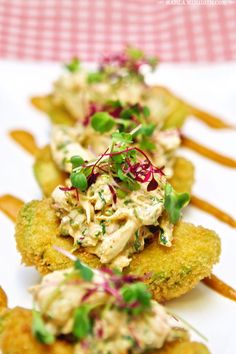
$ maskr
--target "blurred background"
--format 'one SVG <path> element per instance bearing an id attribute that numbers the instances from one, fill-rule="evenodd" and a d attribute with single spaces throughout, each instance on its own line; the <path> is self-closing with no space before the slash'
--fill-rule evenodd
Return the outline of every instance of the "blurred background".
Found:
<path id="1" fill-rule="evenodd" d="M 0 27 L 1 31 L 0 48 L 0 58 L 45 61 L 67 61 L 72 57 L 77 56 L 84 61 L 97 61 L 105 54 L 120 51 L 128 44 L 141 48 L 148 54 L 158 56 L 162 62 L 214 62 L 231 61 L 236 59 L 236 0 L 230 0 L 0 0 Z"/>

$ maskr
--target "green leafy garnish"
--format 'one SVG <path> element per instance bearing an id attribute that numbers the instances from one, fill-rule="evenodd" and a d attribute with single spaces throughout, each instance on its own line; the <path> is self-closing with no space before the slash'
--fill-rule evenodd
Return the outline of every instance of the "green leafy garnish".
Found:
<path id="1" fill-rule="evenodd" d="M 143 113 L 146 118 L 148 118 L 150 115 L 150 109 L 146 106 L 144 106 L 143 109 Z"/>
<path id="2" fill-rule="evenodd" d="M 49 345 L 54 343 L 55 342 L 55 338 L 53 334 L 47 329 L 45 325 L 40 312 L 33 310 L 32 313 L 33 317 L 32 322 L 32 332 L 35 337 L 40 343 Z"/>
<path id="3" fill-rule="evenodd" d="M 127 192 L 126 192 L 121 189 L 117 189 L 116 191 L 118 198 L 123 199 L 127 196 Z"/>
<path id="4" fill-rule="evenodd" d="M 74 262 L 74 268 L 80 272 L 80 276 L 86 281 L 91 281 L 93 279 L 94 273 L 92 269 L 84 264 L 78 259 Z"/>
<path id="5" fill-rule="evenodd" d="M 75 310 L 74 316 L 74 320 L 73 329 L 72 331 L 74 336 L 79 339 L 84 339 L 90 332 L 91 334 L 92 326 L 92 322 L 89 316 L 91 310 L 91 306 L 87 304 L 84 304 Z"/>
<path id="6" fill-rule="evenodd" d="M 83 165 L 85 161 L 84 160 L 81 156 L 77 155 L 73 156 L 72 155 L 70 162 L 72 163 L 72 167 L 73 169 L 77 167 L 79 167 Z"/>
<path id="7" fill-rule="evenodd" d="M 88 185 L 87 179 L 84 173 L 80 172 L 81 173 L 72 172 L 70 178 L 71 182 L 73 187 L 80 189 L 81 191 L 85 191 L 87 189 Z"/>
<path id="8" fill-rule="evenodd" d="M 144 58 L 145 55 L 143 51 L 137 48 L 131 47 L 127 47 L 126 52 L 128 56 L 132 59 L 137 60 Z"/>
<path id="9" fill-rule="evenodd" d="M 98 112 L 94 114 L 91 119 L 91 124 L 94 129 L 95 130 L 101 133 L 109 132 L 114 126 L 116 124 L 114 119 L 109 113 L 105 112 Z"/>
<path id="10" fill-rule="evenodd" d="M 151 124 L 142 124 L 142 125 L 138 131 L 137 130 L 137 134 L 149 137 L 152 135 L 156 127 L 157 126 L 153 123 L 149 123 Z"/>
<path id="11" fill-rule="evenodd" d="M 147 191 L 154 191 L 159 185 L 159 183 L 154 176 L 157 175 L 159 180 L 163 175 L 162 168 L 159 168 L 153 165 L 148 155 L 137 146 L 132 146 L 133 138 L 133 134 L 116 132 L 112 136 L 112 140 L 111 149 L 107 148 L 105 152 L 99 156 L 97 160 L 88 162 L 83 160 L 80 156 L 75 156 L 71 159 L 73 167 L 70 178 L 73 187 L 64 188 L 65 191 L 76 191 L 77 200 L 79 200 L 78 190 L 85 192 L 91 185 L 95 183 L 98 177 L 103 174 L 107 174 L 116 181 L 121 183 L 121 189 L 127 189 L 130 191 L 135 191 L 141 188 L 141 183 L 147 183 Z M 116 200 L 116 191 L 113 187 L 111 194 L 112 193 L 113 200 Z M 105 204 L 102 193 L 98 193 Z"/>
<path id="12" fill-rule="evenodd" d="M 122 108 L 123 106 L 120 100 L 108 100 L 107 102 L 106 100 L 106 105 L 111 107 L 114 108 Z"/>
<path id="13" fill-rule="evenodd" d="M 125 302 L 130 305 L 136 303 L 137 303 L 137 306 L 132 309 L 133 314 L 138 314 L 151 307 L 151 295 L 147 288 L 145 284 L 141 282 L 137 282 L 137 283 L 130 284 L 128 285 L 124 285 L 121 289 L 122 296 Z"/>
<path id="14" fill-rule="evenodd" d="M 88 73 L 87 80 L 87 82 L 91 84 L 93 83 L 97 83 L 101 82 L 104 78 L 104 73 L 98 71 L 96 72 L 92 72 Z"/>
<path id="15" fill-rule="evenodd" d="M 148 139 L 149 138 L 143 137 L 139 144 L 140 148 L 143 150 L 147 151 L 151 151 L 155 149 L 156 147 L 157 146 Z"/>
<path id="16" fill-rule="evenodd" d="M 69 71 L 72 73 L 78 72 L 80 68 L 80 60 L 77 58 L 73 58 L 70 63 L 66 64 L 65 65 L 65 66 L 68 70 Z"/>
<path id="17" fill-rule="evenodd" d="M 188 193 L 177 193 L 169 183 L 167 183 L 165 187 L 165 199 L 164 206 L 170 218 L 171 223 L 175 224 L 180 218 L 182 208 L 186 206 L 189 202 L 190 198 Z"/>
<path id="18" fill-rule="evenodd" d="M 132 137 L 132 135 L 128 133 L 120 132 L 122 133 L 116 132 L 115 131 L 112 135 L 112 139 L 114 143 L 125 144 L 131 144 L 133 142 Z"/>

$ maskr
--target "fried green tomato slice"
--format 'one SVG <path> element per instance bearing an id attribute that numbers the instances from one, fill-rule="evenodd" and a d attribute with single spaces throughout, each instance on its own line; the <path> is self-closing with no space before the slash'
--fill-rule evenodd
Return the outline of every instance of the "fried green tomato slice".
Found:
<path id="1" fill-rule="evenodd" d="M 65 180 L 68 175 L 60 170 L 55 163 L 52 158 L 50 148 L 48 145 L 43 148 L 39 150 L 33 167 L 35 176 L 40 187 L 43 193 L 47 197 L 49 197 L 54 189 L 59 185 L 64 184 Z M 194 180 L 194 167 L 192 163 L 184 158 L 180 157 L 177 157 L 174 164 L 173 169 L 173 176 L 170 181 L 173 186 L 177 192 L 186 192 L 190 193 Z"/>
<path id="2" fill-rule="evenodd" d="M 188 106 L 184 101 L 180 99 L 170 92 L 167 88 L 160 86 L 150 86 L 144 91 L 143 96 L 143 101 L 146 105 L 151 107 L 155 107 L 155 112 L 159 111 L 158 112 L 158 120 L 163 122 L 163 129 L 180 128 L 184 125 L 185 121 L 190 114 L 190 110 Z"/>
<path id="3" fill-rule="evenodd" d="M 55 105 L 52 99 L 52 95 L 47 95 L 43 96 L 36 96 L 31 98 L 31 102 L 34 107 L 48 115 L 50 119 L 53 124 L 58 124 L 73 125 L 75 122 L 75 118 L 73 118 L 70 114 L 64 107 Z"/>
<path id="4" fill-rule="evenodd" d="M 220 241 L 215 232 L 201 227 L 197 227 L 191 224 L 180 222 L 175 226 L 174 233 L 174 239 L 172 247 L 168 248 L 160 245 L 156 238 L 145 246 L 144 250 L 133 255 L 132 261 L 126 272 L 141 276 L 146 275 L 145 281 L 149 286 L 155 299 L 162 302 L 174 298 L 178 297 L 191 289 L 202 279 L 210 275 L 213 265 L 219 260 L 220 250 Z M 22 262 L 28 266 L 35 266 L 40 273 L 44 274 L 55 270 L 68 268 L 72 265 L 71 261 L 52 247 L 55 245 L 69 251 L 73 250 L 73 239 L 69 236 L 60 236 L 59 221 L 52 206 L 52 200 L 49 198 L 42 201 L 33 201 L 25 205 L 20 211 L 17 218 L 16 227 L 16 239 L 17 247 L 22 257 Z M 80 247 L 74 254 L 81 260 L 94 268 L 98 268 L 102 266 L 97 256 L 91 254 L 85 251 L 85 248 Z"/>
<path id="5" fill-rule="evenodd" d="M 48 145 L 41 149 L 40 149 L 36 157 L 35 162 L 33 168 L 36 179 L 43 193 L 46 197 L 50 196 L 54 189 L 59 185 L 63 185 L 65 183 L 65 179 L 69 176 L 65 172 L 61 171 L 53 160 L 52 158 L 50 146 Z"/>
<path id="6" fill-rule="evenodd" d="M 3 289 L 0 287 L 0 311 L 5 308 L 7 307 L 7 297 Z"/>
<path id="7" fill-rule="evenodd" d="M 164 87 L 160 86 L 150 86 L 144 90 L 141 99 L 140 97 L 142 103 L 154 108 L 154 112 L 158 112 L 158 124 L 160 120 L 164 122 L 163 129 L 178 128 L 182 127 L 186 119 L 190 114 L 191 112 L 188 105 L 182 100 L 177 97 Z M 53 95 L 49 95 L 42 96 L 36 96 L 31 98 L 31 102 L 35 108 L 47 114 L 51 120 L 52 123 L 57 124 L 62 124 L 73 125 L 76 121 L 76 117 L 73 117 L 66 109 L 63 105 L 56 105 L 53 99 Z"/>
<path id="8" fill-rule="evenodd" d="M 39 343 L 32 335 L 32 312 L 27 309 L 17 307 L 11 310 L 6 310 L 5 313 L 0 316 L 0 320 L 3 324 L 0 336 L 0 347 L 2 351 L 2 354 L 42 354 L 46 353 L 51 354 L 74 354 L 74 345 L 59 339 L 52 345 L 44 345 Z M 209 352 L 205 345 L 195 342 L 190 342 L 187 338 L 183 340 L 167 343 L 162 349 L 149 352 L 149 354 L 209 354 Z"/>

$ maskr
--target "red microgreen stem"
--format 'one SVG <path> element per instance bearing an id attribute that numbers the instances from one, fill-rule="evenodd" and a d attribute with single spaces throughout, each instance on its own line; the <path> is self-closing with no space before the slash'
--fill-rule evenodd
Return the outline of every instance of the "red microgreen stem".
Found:
<path id="1" fill-rule="evenodd" d="M 62 254 L 66 257 L 72 260 L 72 261 L 76 261 L 77 259 L 77 257 L 73 255 L 73 254 L 66 250 L 58 246 L 54 245 L 52 247 L 57 251 Z"/>
<path id="2" fill-rule="evenodd" d="M 109 189 L 112 195 L 113 201 L 116 205 L 117 199 L 117 195 L 115 190 L 112 185 L 108 184 Z"/>

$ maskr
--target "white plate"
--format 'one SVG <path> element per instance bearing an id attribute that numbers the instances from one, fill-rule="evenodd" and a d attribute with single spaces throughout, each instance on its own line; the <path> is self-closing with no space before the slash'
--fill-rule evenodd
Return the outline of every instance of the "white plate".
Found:
<path id="1" fill-rule="evenodd" d="M 41 195 L 32 172 L 33 158 L 19 147 L 6 135 L 10 129 L 22 128 L 31 131 L 37 138 L 38 143 L 42 145 L 48 142 L 50 126 L 46 117 L 32 108 L 28 100 L 29 96 L 46 93 L 50 90 L 52 81 L 57 78 L 61 70 L 60 66 L 55 64 L 39 64 L 7 62 L 1 61 L 0 66 L 0 172 L 0 194 L 10 193 L 19 197 L 26 201 L 39 198 Z M 236 63 L 213 65 L 161 65 L 155 76 L 150 78 L 150 82 L 166 85 L 174 91 L 194 104 L 221 116 L 226 120 L 236 125 L 236 89 L 235 85 L 236 69 Z M 236 303 L 224 298 L 200 283 L 196 288 L 186 295 L 168 304 L 171 309 L 189 322 L 209 339 L 208 345 L 213 354 L 231 354 L 235 352 L 234 337 L 236 321 Z M 39 276 L 34 269 L 26 268 L 20 264 L 20 257 L 15 248 L 14 233 L 14 226 L 10 220 L 0 213 L 1 234 L 0 239 L 0 284 L 8 294 L 10 306 L 18 305 L 31 307 L 31 298 L 26 289 L 31 285 L 38 282 Z M 196 166 L 196 182 L 194 186 L 194 193 L 212 202 L 230 213 L 236 217 L 236 170 L 225 168 L 201 157 L 193 152 L 182 150 L 181 154 L 192 159 Z M 215 267 L 214 273 L 236 288 L 236 231 L 208 215 L 194 208 L 190 207 L 183 217 L 187 220 L 214 229 L 218 232 L 222 240 L 222 252 L 220 264 Z M 191 117 L 187 123 L 184 130 L 188 135 L 217 150 L 236 158 L 236 132 L 212 130 Z M 193 338 L 198 339 L 194 334 Z"/>

